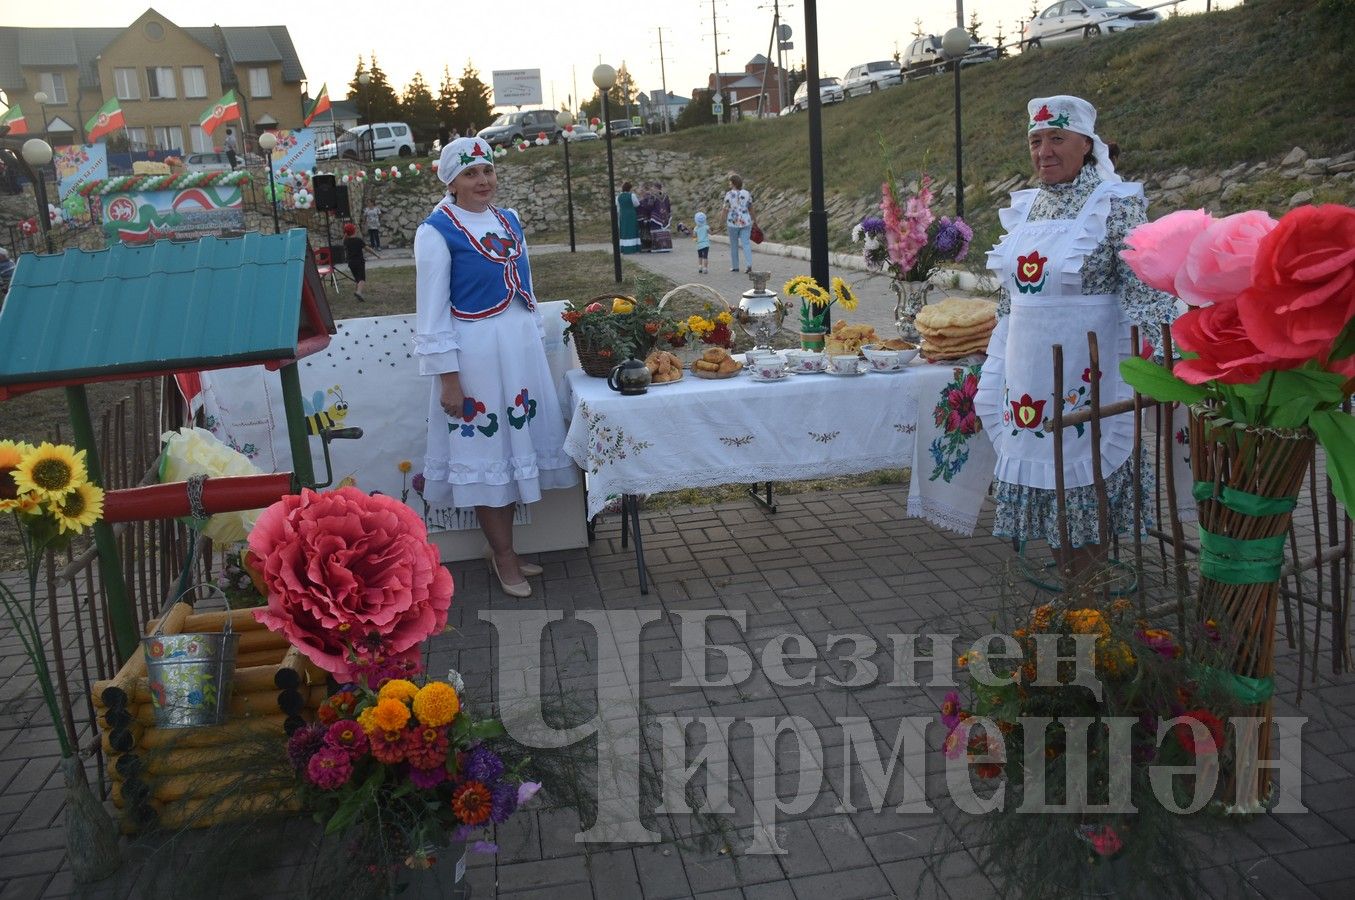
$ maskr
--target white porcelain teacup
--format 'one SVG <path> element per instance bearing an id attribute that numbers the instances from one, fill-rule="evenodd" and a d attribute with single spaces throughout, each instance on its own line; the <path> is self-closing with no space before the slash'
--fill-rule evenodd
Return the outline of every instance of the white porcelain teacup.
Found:
<path id="1" fill-rule="evenodd" d="M 838 374 L 852 374 L 858 372 L 858 364 L 859 360 L 857 354 L 850 354 L 846 355 L 831 355 L 829 364 L 832 371 Z"/>
<path id="2" fill-rule="evenodd" d="M 772 380 L 786 377 L 787 373 L 783 362 L 777 357 L 760 357 L 752 370 L 753 374 L 758 378 L 764 380 Z"/>
<path id="3" fill-rule="evenodd" d="M 821 351 L 798 349 L 786 350 L 786 355 L 791 369 L 796 372 L 805 373 L 821 372 L 825 367 L 825 357 Z"/>

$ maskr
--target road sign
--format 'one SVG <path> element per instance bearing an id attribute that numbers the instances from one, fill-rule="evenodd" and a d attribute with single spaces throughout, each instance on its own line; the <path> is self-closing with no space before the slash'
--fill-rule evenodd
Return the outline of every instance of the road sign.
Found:
<path id="1" fill-rule="evenodd" d="M 789 41 L 791 38 L 793 33 L 790 25 L 783 23 L 779 25 L 778 36 L 781 41 Z"/>
<path id="2" fill-rule="evenodd" d="M 722 94 L 717 91 L 717 92 L 713 94 L 712 99 L 713 103 L 719 104 L 723 102 L 723 98 Z"/>
<path id="3" fill-rule="evenodd" d="M 791 41 L 784 41 L 779 43 L 779 49 L 783 51 L 788 51 L 794 49 L 794 43 Z"/>
<path id="4" fill-rule="evenodd" d="M 717 117 L 722 115 L 724 111 L 724 106 L 722 102 L 714 102 L 712 105 L 712 115 Z"/>

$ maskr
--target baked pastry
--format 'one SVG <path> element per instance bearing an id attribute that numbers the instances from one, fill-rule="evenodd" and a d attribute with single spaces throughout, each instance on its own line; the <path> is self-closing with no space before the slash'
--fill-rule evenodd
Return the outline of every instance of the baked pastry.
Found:
<path id="1" fill-rule="evenodd" d="M 651 383 L 662 384 L 682 379 L 682 363 L 674 354 L 663 350 L 654 350 L 646 357 L 645 364 L 651 375 Z"/>
<path id="2" fill-rule="evenodd" d="M 990 300 L 963 298 L 947 298 L 937 303 L 926 305 L 918 312 L 915 321 L 920 331 L 937 334 L 975 328 L 995 321 L 997 304 Z"/>
<path id="3" fill-rule="evenodd" d="M 874 326 L 868 325 L 851 325 L 841 319 L 834 323 L 830 334 L 825 341 L 825 352 L 829 355 L 846 355 L 859 352 L 862 345 L 879 342 Z"/>

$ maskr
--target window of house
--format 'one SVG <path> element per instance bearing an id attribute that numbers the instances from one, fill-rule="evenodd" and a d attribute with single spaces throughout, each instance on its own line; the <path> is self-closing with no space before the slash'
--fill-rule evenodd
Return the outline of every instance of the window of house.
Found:
<path id="1" fill-rule="evenodd" d="M 174 99 L 177 95 L 174 70 L 172 67 L 147 67 L 146 71 L 149 97 L 153 99 Z"/>
<path id="2" fill-rule="evenodd" d="M 211 138 L 201 126 L 197 125 L 191 125 L 190 130 L 191 148 L 193 152 L 211 152 L 214 148 Z"/>
<path id="3" fill-rule="evenodd" d="M 182 128 L 178 126 L 155 126 L 153 130 L 156 148 L 160 150 L 169 150 L 174 149 L 183 150 L 183 143 Z"/>
<path id="4" fill-rule="evenodd" d="M 199 66 L 182 67 L 183 94 L 185 98 L 205 98 L 207 94 L 204 68 Z"/>
<path id="5" fill-rule="evenodd" d="M 113 72 L 114 76 L 116 97 L 121 100 L 135 100 L 140 99 L 138 72 L 135 68 L 114 68 Z"/>
<path id="6" fill-rule="evenodd" d="M 143 127 L 129 127 L 125 128 L 130 150 L 143 150 L 147 149 L 146 134 L 146 129 Z"/>
<path id="7" fill-rule="evenodd" d="M 68 97 L 63 73 L 43 72 L 40 77 L 41 89 L 48 97 L 47 105 L 65 105 L 68 101 Z"/>
<path id="8" fill-rule="evenodd" d="M 271 97 L 271 89 L 268 68 L 249 68 L 249 83 L 251 98 L 262 98 Z"/>

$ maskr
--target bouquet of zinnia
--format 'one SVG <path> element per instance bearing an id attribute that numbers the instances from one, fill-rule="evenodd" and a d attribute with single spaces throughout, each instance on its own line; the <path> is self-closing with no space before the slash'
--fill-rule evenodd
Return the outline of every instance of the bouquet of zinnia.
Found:
<path id="1" fill-rule="evenodd" d="M 844 279 L 835 275 L 831 282 L 831 293 L 818 283 L 812 275 L 798 275 L 787 281 L 783 287 L 785 295 L 798 297 L 801 301 L 800 312 L 800 330 L 804 333 L 825 332 L 829 308 L 838 303 L 847 311 L 855 310 L 860 301 Z"/>
<path id="2" fill-rule="evenodd" d="M 1355 509 L 1355 419 L 1340 408 L 1355 388 L 1355 210 L 1335 204 L 1295 208 L 1277 222 L 1264 212 L 1250 211 L 1216 220 L 1203 211 L 1179 211 L 1137 228 L 1128 236 L 1122 258 L 1151 287 L 1174 294 L 1192 308 L 1173 323 L 1172 334 L 1183 358 L 1170 371 L 1143 358 L 1121 362 L 1123 378 L 1142 393 L 1162 401 L 1200 404 L 1239 424 L 1280 429 L 1311 428 L 1326 451 L 1327 469 L 1335 492 L 1347 509 Z"/>
<path id="3" fill-rule="evenodd" d="M 25 604 L 4 581 L 0 579 L 0 600 L 22 648 L 35 669 L 38 688 L 55 729 L 63 757 L 71 757 L 76 750 L 65 728 L 47 659 L 41 623 L 47 616 L 39 613 L 37 603 L 37 579 L 41 561 L 46 552 L 66 546 L 72 536 L 94 524 L 102 514 L 104 493 L 89 481 L 84 450 L 76 452 L 72 446 L 46 443 L 36 446 L 5 439 L 0 442 L 0 512 L 11 512 L 18 526 L 28 584 L 28 596 Z"/>
<path id="4" fill-rule="evenodd" d="M 871 271 L 887 271 L 895 281 L 922 281 L 928 279 L 941 262 L 965 260 L 973 237 L 972 228 L 960 217 L 934 217 L 931 208 L 933 199 L 930 176 L 923 175 L 919 191 L 901 206 L 892 185 L 893 179 L 892 174 L 881 184 L 881 217 L 867 216 L 852 230 L 853 241 L 863 243 L 863 258 Z"/>
<path id="5" fill-rule="evenodd" d="M 1011 648 L 989 660 L 973 648 L 957 660 L 968 676 L 968 699 L 953 690 L 943 700 L 939 718 L 948 732 L 941 751 L 947 759 L 967 761 L 972 775 L 1006 797 L 996 812 L 981 817 L 983 860 L 1003 873 L 1019 896 L 1074 895 L 1103 881 L 1098 872 L 1109 858 L 1123 857 L 1134 876 L 1164 883 L 1180 864 L 1179 831 L 1182 810 L 1197 811 L 1223 785 L 1219 777 L 1235 760 L 1223 722 L 1239 708 L 1228 688 L 1228 642 L 1213 620 L 1204 621 L 1187 634 L 1140 619 L 1132 602 L 1121 598 L 1103 609 L 1055 603 L 1041 605 L 1026 614 L 1010 635 Z M 1160 780 L 1152 768 L 1181 772 L 1200 765 L 1199 776 Z M 1074 649 L 1078 637 L 1091 650 Z M 1192 806 L 1197 789 L 1205 796 Z"/>
<path id="6" fill-rule="evenodd" d="M 426 869 L 430 856 L 451 844 L 466 842 L 477 828 L 505 823 L 541 786 L 523 776 L 523 763 L 509 764 L 494 745 L 505 732 L 498 720 L 474 718 L 462 705 L 462 679 L 453 671 L 447 680 L 428 680 L 421 685 L 407 678 L 368 679 L 345 685 L 318 709 L 317 721 L 294 730 L 288 741 L 287 754 L 297 774 L 301 798 L 330 835 L 358 828 L 362 855 L 370 873 L 386 875 L 401 864 Z M 497 848 L 482 840 L 472 848 L 493 853 Z"/>

